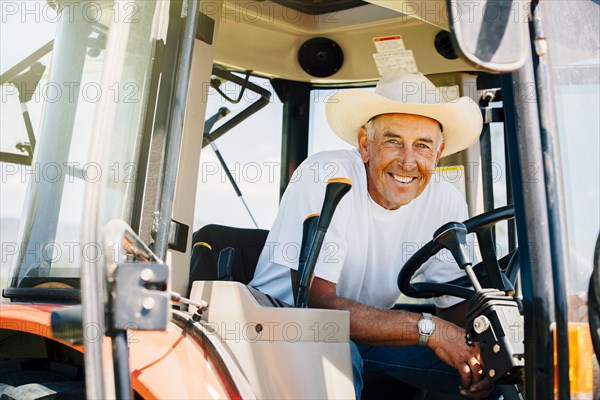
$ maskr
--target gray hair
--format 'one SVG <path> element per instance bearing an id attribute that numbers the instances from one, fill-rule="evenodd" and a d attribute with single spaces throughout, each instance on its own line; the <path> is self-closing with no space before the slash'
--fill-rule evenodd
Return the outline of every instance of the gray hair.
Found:
<path id="1" fill-rule="evenodd" d="M 372 140 L 375 134 L 375 132 L 379 127 L 379 122 L 380 118 L 379 117 L 384 114 L 380 114 L 373 117 L 364 125 L 364 129 L 366 130 L 369 140 Z M 437 139 L 436 148 L 436 152 L 438 151 L 441 145 L 444 141 L 444 137 L 442 133 L 443 132 L 443 128 L 442 124 L 438 121 L 437 121 L 440 128 L 440 132 L 439 130 Z"/>

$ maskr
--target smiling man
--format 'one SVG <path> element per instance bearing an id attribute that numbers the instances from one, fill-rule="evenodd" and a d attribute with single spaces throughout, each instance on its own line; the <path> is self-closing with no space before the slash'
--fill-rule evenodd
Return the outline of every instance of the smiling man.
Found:
<path id="1" fill-rule="evenodd" d="M 336 134 L 356 147 L 352 150 L 322 152 L 309 157 L 297 169 L 282 199 L 280 209 L 259 260 L 254 278 L 250 285 L 283 301 L 293 305 L 293 284 L 298 266 L 298 251 L 302 238 L 302 224 L 306 216 L 320 212 L 327 180 L 336 177 L 349 178 L 353 183 L 352 190 L 341 200 L 327 233 L 315 270 L 315 278 L 310 290 L 309 307 L 349 310 L 352 358 L 356 396 L 360 398 L 363 371 L 383 373 L 424 389 L 480 397 L 488 393 L 491 386 L 485 381 L 478 348 L 466 346 L 463 328 L 431 315 L 390 310 L 400 294 L 396 281 L 400 269 L 417 248 L 431 239 L 436 229 L 449 221 L 461 221 L 467 218 L 466 205 L 459 192 L 434 174 L 435 167 L 441 157 L 462 150 L 477 140 L 483 124 L 478 106 L 465 97 L 451 103 L 445 102 L 435 86 L 421 74 L 413 74 L 403 70 L 395 70 L 381 78 L 374 93 L 363 90 L 341 91 L 330 98 L 327 107 L 328 122 Z M 448 255 L 429 260 L 420 270 L 421 280 L 443 282 L 457 278 L 463 274 Z M 460 299 L 444 296 L 435 300 L 437 308 L 446 309 L 458 303 Z"/>
<path id="2" fill-rule="evenodd" d="M 372 199 L 385 209 L 394 210 L 408 203 L 421 194 L 428 184 L 443 151 L 444 145 L 440 124 L 431 118 L 408 114 L 384 114 L 373 117 L 359 132 L 358 139 L 359 151 L 366 167 L 368 191 Z"/>

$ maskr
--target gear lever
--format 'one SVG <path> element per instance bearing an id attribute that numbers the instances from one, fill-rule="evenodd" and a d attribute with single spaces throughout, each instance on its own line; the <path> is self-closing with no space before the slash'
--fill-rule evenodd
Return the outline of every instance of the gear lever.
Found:
<path id="1" fill-rule="evenodd" d="M 303 248 L 304 246 L 304 241 L 308 239 L 309 246 L 304 267 L 298 278 L 298 291 L 295 303 L 297 308 L 307 308 L 309 290 L 312 280 L 315 267 L 323 242 L 326 233 L 338 204 L 343 197 L 351 188 L 352 184 L 350 180 L 346 178 L 332 178 L 327 183 L 325 197 L 321 211 L 314 234 L 304 235 L 309 237 L 303 237 Z"/>
<path id="2" fill-rule="evenodd" d="M 447 249 L 451 252 L 459 267 L 465 271 L 470 280 L 472 285 L 476 292 L 480 292 L 482 288 L 472 268 L 472 262 L 470 257 L 466 240 L 467 230 L 464 224 L 459 222 L 449 222 L 438 229 L 434 234 L 434 241 Z"/>
<path id="3" fill-rule="evenodd" d="M 302 276 L 304 271 L 307 258 L 313 236 L 316 231 L 317 225 L 319 218 L 319 214 L 311 214 L 304 219 L 303 226 L 303 232 L 301 245 L 299 255 L 299 259 L 296 280 L 293 288 L 294 300 L 296 300 L 299 289 L 300 277 Z"/>

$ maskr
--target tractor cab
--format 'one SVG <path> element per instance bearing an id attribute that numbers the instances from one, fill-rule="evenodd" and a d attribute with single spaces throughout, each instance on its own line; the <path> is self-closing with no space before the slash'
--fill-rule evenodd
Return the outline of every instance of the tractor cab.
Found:
<path id="1" fill-rule="evenodd" d="M 436 313 L 432 298 L 448 294 L 466 300 L 465 340 L 481 346 L 486 373 L 504 399 L 599 398 L 600 268 L 600 164 L 599 2 L 595 1 L 435 1 L 160 0 L 112 0 L 90 1 L 36 0 L 25 2 L 0 2 L 1 175 L 1 235 L 0 394 L 9 398 L 64 396 L 95 398 L 355 398 L 350 349 L 350 319 L 348 311 L 304 307 L 315 259 L 330 252 L 319 235 L 348 184 L 334 169 L 322 185 L 327 194 L 320 216 L 288 253 L 308 266 L 297 301 L 285 303 L 248 286 L 284 193 L 301 161 L 323 150 L 352 148 L 329 128 L 324 110 L 335 94 L 352 89 L 372 91 L 382 75 L 398 67 L 426 75 L 448 103 L 465 96 L 479 105 L 484 123 L 479 140 L 469 148 L 441 159 L 433 177 L 455 185 L 468 207 L 469 219 L 440 226 L 427 243 L 411 243 L 398 273 L 398 297 L 394 309 Z M 366 377 L 362 398 L 456 399 L 376 373 Z M 418 268 L 443 252 L 465 275 L 446 283 L 422 281 Z M 468 263 L 462 250 L 467 244 L 476 250 Z"/>

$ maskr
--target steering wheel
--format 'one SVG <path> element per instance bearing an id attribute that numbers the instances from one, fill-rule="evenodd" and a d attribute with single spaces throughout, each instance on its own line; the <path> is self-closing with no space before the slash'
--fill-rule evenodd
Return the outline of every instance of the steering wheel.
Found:
<path id="1" fill-rule="evenodd" d="M 500 259 L 497 259 L 493 237 L 492 229 L 499 221 L 514 219 L 514 206 L 509 205 L 479 215 L 462 222 L 468 233 L 476 233 L 483 261 L 473 267 L 474 272 L 482 286 L 499 289 L 510 295 L 514 294 L 514 287 L 519 267 L 518 248 Z M 416 272 L 424 263 L 445 247 L 438 238 L 438 232 L 445 231 L 445 226 L 456 225 L 461 225 L 456 223 L 449 223 L 441 228 L 434 234 L 434 238 L 415 253 L 405 264 L 399 273 L 397 283 L 401 292 L 410 297 L 421 298 L 429 298 L 444 295 L 450 295 L 469 300 L 476 292 L 470 288 L 471 282 L 466 275 L 455 280 L 443 283 L 425 282 L 410 282 Z"/>

